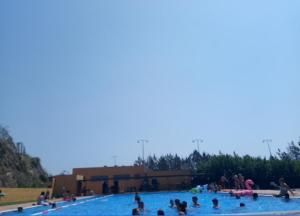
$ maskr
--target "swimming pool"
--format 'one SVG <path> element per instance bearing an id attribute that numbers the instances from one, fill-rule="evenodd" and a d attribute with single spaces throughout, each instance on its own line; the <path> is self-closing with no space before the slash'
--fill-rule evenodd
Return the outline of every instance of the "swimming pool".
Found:
<path id="1" fill-rule="evenodd" d="M 293 211 L 293 215 L 300 215 L 300 199 L 292 199 L 288 202 L 281 199 L 268 196 L 260 196 L 257 201 L 253 201 L 251 197 L 242 197 L 241 199 L 237 199 L 226 194 L 218 193 L 219 194 L 209 193 L 196 194 L 201 204 L 201 208 L 195 208 L 191 206 L 191 201 L 193 194 L 189 192 L 162 192 L 160 193 L 142 193 L 140 195 L 145 204 L 146 211 L 143 215 L 147 215 L 151 216 L 156 215 L 157 209 L 163 209 L 166 215 L 175 216 L 179 215 L 176 210 L 172 208 L 169 208 L 169 200 L 178 198 L 182 201 L 188 201 L 188 215 L 194 216 L 197 215 L 214 215 L 212 214 L 225 215 L 231 214 L 240 215 L 245 215 L 243 214 L 253 215 L 257 214 L 264 215 L 268 213 L 273 214 L 274 212 Z M 95 197 L 87 199 L 79 200 L 75 202 L 64 202 L 58 203 L 56 209 L 52 209 L 49 207 L 38 207 L 25 209 L 23 213 L 9 212 L 1 213 L 1 216 L 26 215 L 32 215 L 36 216 L 41 215 L 57 216 L 74 215 L 97 215 L 102 216 L 131 215 L 132 209 L 137 207 L 137 205 L 134 201 L 134 194 L 120 194 L 101 197 Z M 211 199 L 217 198 L 221 207 L 220 209 L 212 209 Z M 246 203 L 246 207 L 242 208 L 239 207 L 240 202 Z"/>

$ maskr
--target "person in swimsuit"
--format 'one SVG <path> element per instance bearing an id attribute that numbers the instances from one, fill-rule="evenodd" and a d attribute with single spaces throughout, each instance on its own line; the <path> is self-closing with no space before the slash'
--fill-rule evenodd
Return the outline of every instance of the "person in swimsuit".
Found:
<path id="1" fill-rule="evenodd" d="M 289 191 L 294 197 L 294 193 L 293 192 L 288 185 L 284 180 L 284 178 L 280 178 L 279 181 L 279 186 L 275 184 L 271 184 L 274 186 L 280 189 L 280 191 L 278 195 L 275 195 L 275 197 L 282 197 L 286 196 L 286 193 L 287 195 Z"/>
<path id="2" fill-rule="evenodd" d="M 237 175 L 234 175 L 233 178 L 234 188 L 235 190 L 239 190 L 240 188 L 240 183 L 239 179 Z"/>

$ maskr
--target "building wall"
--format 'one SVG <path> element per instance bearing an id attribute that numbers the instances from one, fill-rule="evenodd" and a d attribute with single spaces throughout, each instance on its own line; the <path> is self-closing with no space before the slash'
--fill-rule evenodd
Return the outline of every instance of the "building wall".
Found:
<path id="1" fill-rule="evenodd" d="M 184 185 L 188 185 L 190 184 L 192 179 L 191 174 L 191 172 L 187 170 L 164 171 L 157 171 L 149 170 L 148 169 L 147 174 L 151 180 L 152 179 L 151 176 L 156 176 L 153 178 L 156 178 L 159 184 L 159 190 L 175 190 L 179 189 Z"/>
<path id="2" fill-rule="evenodd" d="M 75 194 L 76 194 L 77 190 L 77 182 L 76 175 L 60 175 L 58 176 L 54 176 L 53 179 L 53 196 L 61 196 L 66 190 L 70 191 L 70 193 Z"/>
<path id="3" fill-rule="evenodd" d="M 130 190 L 130 188 L 136 188 L 138 189 L 142 182 L 142 179 L 132 179 L 124 180 L 126 179 L 121 180 L 115 177 L 121 177 L 121 176 L 125 177 L 127 176 L 131 178 L 135 177 L 136 176 L 144 176 L 144 168 L 139 166 L 122 166 L 120 167 L 106 167 L 84 168 L 74 168 L 73 170 L 73 174 L 79 175 L 83 175 L 85 179 L 86 180 L 87 180 L 86 184 L 86 188 L 92 190 L 96 193 L 103 193 L 102 189 L 102 185 L 105 180 L 92 180 L 94 179 L 107 177 L 107 181 L 108 185 L 109 188 L 113 186 L 115 180 L 118 180 L 119 184 L 120 192 L 126 192 Z"/>
<path id="4" fill-rule="evenodd" d="M 97 194 L 103 194 L 102 188 L 103 182 L 107 182 L 110 189 L 113 186 L 115 181 L 117 180 L 119 184 L 119 192 L 127 192 L 137 190 L 140 188 L 144 181 L 146 176 L 151 185 L 152 179 L 156 179 L 158 183 L 158 190 L 177 190 L 183 186 L 181 185 L 186 185 L 190 184 L 191 180 L 191 175 L 190 171 L 185 170 L 171 171 L 156 171 L 150 170 L 140 166 L 124 166 L 120 167 L 106 167 L 84 168 L 73 168 L 73 175 L 55 176 L 54 178 L 55 180 L 53 189 L 53 193 L 61 193 L 64 187 L 72 193 L 77 194 L 77 183 L 76 176 L 81 175 L 84 179 L 82 186 L 89 190 L 93 190 Z"/>
<path id="5" fill-rule="evenodd" d="M 51 195 L 52 189 L 50 188 L 0 188 L 1 191 L 6 194 L 4 197 L 0 198 L 0 203 L 3 205 L 15 203 L 30 202 L 36 203 L 34 202 L 36 202 L 39 195 L 43 192 L 49 191 Z"/>

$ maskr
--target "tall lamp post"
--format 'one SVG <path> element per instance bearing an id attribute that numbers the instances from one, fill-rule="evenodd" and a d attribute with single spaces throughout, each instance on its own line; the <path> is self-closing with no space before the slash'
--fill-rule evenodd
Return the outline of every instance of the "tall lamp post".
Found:
<path id="1" fill-rule="evenodd" d="M 262 141 L 263 143 L 267 143 L 267 144 L 269 151 L 270 157 L 272 157 L 272 154 L 270 144 L 272 141 L 272 139 L 263 139 Z"/>
<path id="2" fill-rule="evenodd" d="M 193 138 L 192 143 L 196 143 L 197 145 L 197 149 L 198 153 L 200 153 L 199 146 L 199 144 L 204 142 L 204 140 L 199 138 L 195 139 L 194 140 Z"/>
<path id="3" fill-rule="evenodd" d="M 144 147 L 145 143 L 148 143 L 150 141 L 146 139 L 138 139 L 137 142 L 138 143 L 142 144 L 142 153 L 143 167 L 145 164 L 145 160 L 144 155 L 145 157 L 144 152 Z"/>
<path id="4" fill-rule="evenodd" d="M 117 156 L 115 155 L 112 156 L 114 160 L 114 166 L 117 166 L 116 160 L 117 158 Z"/>

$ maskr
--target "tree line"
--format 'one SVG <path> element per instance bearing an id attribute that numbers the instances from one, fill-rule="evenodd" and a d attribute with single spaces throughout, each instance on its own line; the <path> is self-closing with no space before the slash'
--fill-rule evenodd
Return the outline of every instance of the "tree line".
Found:
<path id="1" fill-rule="evenodd" d="M 252 178 L 259 188 L 271 188 L 270 183 L 272 181 L 276 181 L 283 176 L 292 187 L 300 187 L 300 141 L 296 143 L 292 141 L 284 151 L 278 149 L 275 155 L 268 157 L 270 158 L 262 157 L 258 157 L 247 155 L 241 156 L 235 153 L 231 154 L 224 154 L 220 152 L 217 154 L 210 154 L 203 152 L 201 153 L 196 150 L 186 157 L 180 157 L 176 154 L 168 154 L 158 157 L 155 155 L 148 156 L 144 162 L 140 156 L 133 164 L 139 166 L 144 164 L 147 168 L 155 170 L 173 170 L 190 169 L 194 176 L 193 181 L 194 184 L 205 184 L 211 182 L 218 182 L 221 176 L 224 175 L 230 180 L 233 175 L 241 173 L 247 178 Z"/>

